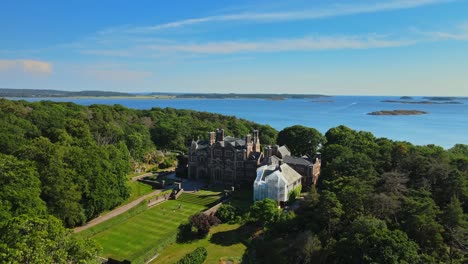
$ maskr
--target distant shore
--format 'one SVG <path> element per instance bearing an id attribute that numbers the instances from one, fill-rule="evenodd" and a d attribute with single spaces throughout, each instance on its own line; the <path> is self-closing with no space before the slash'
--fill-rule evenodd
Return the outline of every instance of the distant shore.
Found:
<path id="1" fill-rule="evenodd" d="M 377 111 L 368 113 L 368 115 L 393 115 L 391 116 L 400 115 L 417 115 L 428 114 L 428 112 L 416 110 L 380 110 L 382 111 Z"/>
<path id="2" fill-rule="evenodd" d="M 463 104 L 462 102 L 454 101 L 446 101 L 442 102 L 436 101 L 421 101 L 397 100 L 382 100 L 381 102 L 388 103 L 392 103 L 411 104 Z"/>

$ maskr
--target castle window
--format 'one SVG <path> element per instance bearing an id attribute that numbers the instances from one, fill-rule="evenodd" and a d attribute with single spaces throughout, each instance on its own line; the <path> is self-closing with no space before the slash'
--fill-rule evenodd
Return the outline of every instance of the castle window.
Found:
<path id="1" fill-rule="evenodd" d="M 221 180 L 221 171 L 219 170 L 215 170 L 215 180 Z"/>
<path id="2" fill-rule="evenodd" d="M 221 155 L 222 157 L 222 151 L 218 149 L 215 149 L 214 152 L 214 156 L 220 157 Z"/>

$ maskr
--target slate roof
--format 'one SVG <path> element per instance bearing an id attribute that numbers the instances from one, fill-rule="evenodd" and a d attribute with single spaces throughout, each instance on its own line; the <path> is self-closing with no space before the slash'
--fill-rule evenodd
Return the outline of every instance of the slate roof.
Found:
<path id="1" fill-rule="evenodd" d="M 283 164 L 280 166 L 280 170 L 283 176 L 286 180 L 288 184 L 296 181 L 301 179 L 302 177 L 302 176 L 287 164 Z"/>
<path id="2" fill-rule="evenodd" d="M 223 147 L 227 145 L 225 144 L 229 144 L 232 146 L 236 148 L 242 148 L 246 146 L 246 142 L 245 139 L 242 139 L 229 136 L 226 136 L 223 141 L 216 142 L 218 143 Z M 197 149 L 202 149 L 207 147 L 209 143 L 209 141 L 207 140 L 200 140 L 198 141 L 197 142 L 198 146 Z"/>
<path id="3" fill-rule="evenodd" d="M 278 148 L 278 151 L 281 155 L 283 159 L 286 156 L 292 155 L 291 154 L 288 148 L 284 145 Z"/>
<path id="4" fill-rule="evenodd" d="M 308 166 L 313 164 L 308 160 L 302 157 L 288 156 L 284 156 L 283 159 L 284 162 L 289 164 L 302 165 Z"/>

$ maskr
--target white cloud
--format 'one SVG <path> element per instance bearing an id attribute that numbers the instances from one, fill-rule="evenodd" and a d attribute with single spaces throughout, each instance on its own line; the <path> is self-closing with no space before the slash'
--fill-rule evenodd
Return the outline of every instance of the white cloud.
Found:
<path id="1" fill-rule="evenodd" d="M 434 40 L 438 41 L 443 40 L 454 40 L 459 41 L 468 40 L 468 23 L 466 23 L 459 26 L 458 27 L 459 30 L 456 32 L 446 32 L 440 31 L 426 32 L 422 32 L 422 34 L 427 36 Z"/>
<path id="2" fill-rule="evenodd" d="M 152 45 L 147 48 L 160 53 L 180 52 L 189 53 L 212 54 L 223 54 L 261 52 L 307 51 L 327 50 L 348 49 L 359 49 L 382 48 L 405 46 L 413 44 L 415 41 L 397 40 L 389 40 L 373 36 L 344 36 L 340 37 L 317 37 L 319 38 L 310 37 L 290 39 L 279 39 L 267 41 L 255 41 L 251 42 L 243 41 L 231 41 L 188 44 L 158 45 Z"/>
<path id="3" fill-rule="evenodd" d="M 48 74 L 52 73 L 53 69 L 52 64 L 48 62 L 33 60 L 26 59 L 22 60 L 0 60 L 0 71 L 13 70 L 21 70 L 25 72 L 31 73 L 44 74 Z"/>
<path id="4" fill-rule="evenodd" d="M 317 9 L 297 11 L 281 12 L 267 12 L 263 13 L 253 12 L 248 12 L 233 14 L 219 15 L 197 18 L 193 18 L 155 25 L 151 26 L 137 27 L 132 28 L 128 26 L 105 30 L 100 33 L 114 33 L 118 32 L 135 33 L 150 33 L 155 31 L 199 24 L 214 22 L 226 22 L 230 21 L 249 22 L 269 22 L 288 21 L 309 20 L 349 15 L 371 13 L 414 8 L 422 6 L 444 3 L 454 1 L 452 0 L 395 0 L 391 1 L 380 1 L 371 3 L 350 5 L 335 5 L 326 9 Z"/>

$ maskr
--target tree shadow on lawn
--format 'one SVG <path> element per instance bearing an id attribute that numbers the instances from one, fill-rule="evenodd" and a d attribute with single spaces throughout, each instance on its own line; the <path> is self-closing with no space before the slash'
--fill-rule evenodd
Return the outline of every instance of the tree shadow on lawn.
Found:
<path id="1" fill-rule="evenodd" d="M 238 228 L 233 230 L 218 232 L 212 235 L 210 239 L 210 243 L 223 246 L 230 246 L 235 244 L 242 243 L 246 245 L 248 244 L 252 233 L 254 233 L 255 227 L 251 225 L 243 225 Z"/>

